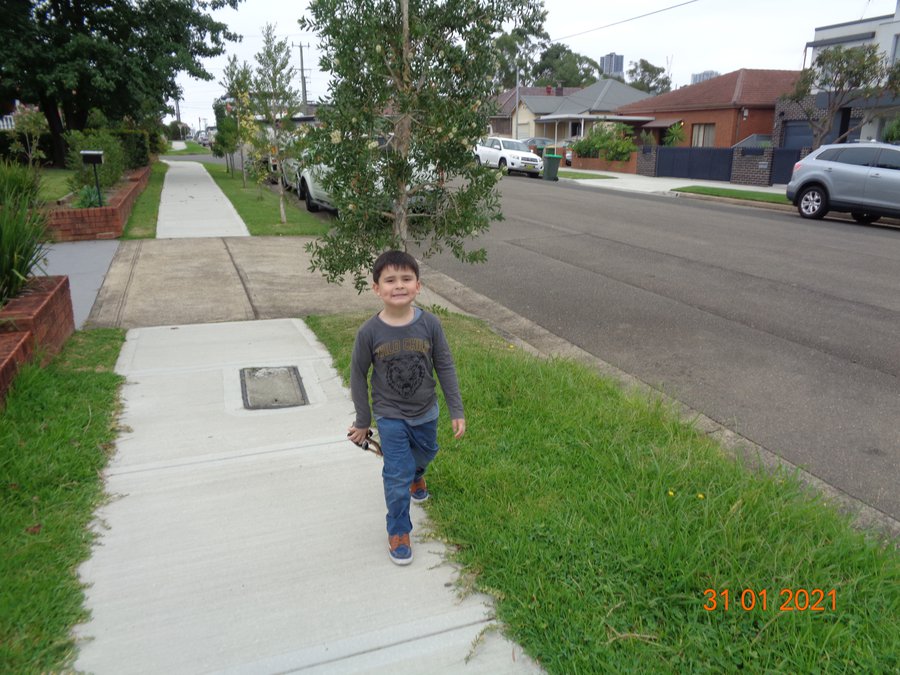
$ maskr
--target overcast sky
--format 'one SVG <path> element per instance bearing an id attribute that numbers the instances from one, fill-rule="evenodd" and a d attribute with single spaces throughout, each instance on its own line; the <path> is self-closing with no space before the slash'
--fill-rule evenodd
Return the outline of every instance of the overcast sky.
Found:
<path id="1" fill-rule="evenodd" d="M 713 69 L 723 74 L 742 68 L 799 70 L 803 65 L 805 43 L 814 39 L 814 28 L 895 13 L 896 0 L 632 0 L 626 3 L 572 0 L 543 0 L 548 13 L 545 27 L 551 38 L 594 60 L 613 51 L 624 56 L 626 71 L 630 62 L 644 58 L 654 65 L 669 68 L 675 88 L 690 84 L 691 74 Z M 218 10 L 214 15 L 244 37 L 241 43 L 228 44 L 226 55 L 235 54 L 252 65 L 261 46 L 262 25 L 274 22 L 277 35 L 295 46 L 295 68 L 300 69 L 299 45 L 303 45 L 308 100 L 314 102 L 327 93 L 328 75 L 319 70 L 316 36 L 300 31 L 296 21 L 306 10 L 308 0 L 244 0 L 237 10 Z M 182 76 L 179 81 L 185 93 L 180 105 L 182 120 L 195 128 L 203 124 L 214 124 L 212 101 L 223 93 L 220 82 L 227 56 L 207 61 L 206 67 L 216 78 L 208 83 Z"/>

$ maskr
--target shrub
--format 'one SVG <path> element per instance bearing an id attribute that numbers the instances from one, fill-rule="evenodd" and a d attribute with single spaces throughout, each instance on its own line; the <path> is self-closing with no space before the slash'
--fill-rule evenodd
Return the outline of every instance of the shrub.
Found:
<path id="1" fill-rule="evenodd" d="M 892 143 L 896 143 L 900 142 L 900 117 L 896 117 L 887 124 L 883 133 L 883 138 L 884 142 Z"/>
<path id="2" fill-rule="evenodd" d="M 14 162 L 4 160 L 0 162 L 0 205 L 4 204 L 8 196 L 14 196 L 22 195 L 30 205 L 35 206 L 39 204 L 39 197 L 41 184 L 39 172 L 31 167 Z"/>
<path id="3" fill-rule="evenodd" d="M 102 150 L 104 154 L 104 163 L 98 167 L 99 180 L 101 187 L 109 187 L 115 184 L 123 174 L 125 167 L 125 158 L 122 145 L 108 130 L 93 130 L 84 132 L 72 131 L 65 136 L 69 147 L 67 159 L 67 167 L 75 172 L 69 185 L 75 193 L 83 186 L 91 186 L 95 184 L 93 167 L 84 165 L 80 154 L 81 150 Z"/>
<path id="4" fill-rule="evenodd" d="M 101 205 L 100 196 L 95 186 L 83 186 L 74 200 L 72 205 L 76 208 L 87 208 L 98 207 Z"/>
<path id="5" fill-rule="evenodd" d="M 17 183 L 13 180 L 4 183 L 0 190 L 0 275 L 0 307 L 19 293 L 30 277 L 34 268 L 40 266 L 46 256 L 45 239 L 47 220 L 46 212 L 35 205 L 35 196 L 30 185 Z M 0 170 L 0 174 L 5 173 L 6 164 Z"/>
<path id="6" fill-rule="evenodd" d="M 632 152 L 637 149 L 628 126 L 623 124 L 605 125 L 607 124 L 594 126 L 588 135 L 573 144 L 573 149 L 580 157 L 591 157 L 604 159 L 610 161 L 621 161 L 628 160 Z"/>
<path id="7" fill-rule="evenodd" d="M 129 169 L 135 169 L 150 165 L 150 136 L 145 130 L 121 130 L 114 133 L 120 141 L 124 152 L 125 162 L 125 166 Z"/>
<path id="8" fill-rule="evenodd" d="M 686 134 L 683 123 L 676 123 L 669 127 L 666 132 L 663 143 L 665 146 L 672 147 L 683 144 L 686 138 Z"/>

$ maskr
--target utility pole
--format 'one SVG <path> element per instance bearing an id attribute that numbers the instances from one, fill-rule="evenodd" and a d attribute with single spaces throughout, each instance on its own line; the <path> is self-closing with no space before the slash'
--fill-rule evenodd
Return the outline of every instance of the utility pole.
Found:
<path id="1" fill-rule="evenodd" d="M 300 59 L 301 91 L 301 99 L 303 114 L 308 115 L 308 106 L 306 86 L 306 71 L 304 67 L 304 58 L 303 49 L 304 45 L 300 44 L 295 44 L 291 44 L 299 49 Z M 309 43 L 305 46 L 309 48 Z"/>

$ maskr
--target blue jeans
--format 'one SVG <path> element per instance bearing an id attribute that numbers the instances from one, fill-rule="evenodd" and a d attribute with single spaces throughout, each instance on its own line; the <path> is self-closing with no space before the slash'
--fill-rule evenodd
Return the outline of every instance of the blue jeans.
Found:
<path id="1" fill-rule="evenodd" d="M 383 455 L 384 464 L 382 473 L 387 511 L 386 523 L 389 536 L 408 533 L 413 529 L 409 514 L 410 502 L 410 484 L 424 474 L 428 465 L 434 458 L 438 451 L 437 438 L 437 420 L 417 425 L 411 425 L 403 419 L 379 418 L 377 424 Z"/>

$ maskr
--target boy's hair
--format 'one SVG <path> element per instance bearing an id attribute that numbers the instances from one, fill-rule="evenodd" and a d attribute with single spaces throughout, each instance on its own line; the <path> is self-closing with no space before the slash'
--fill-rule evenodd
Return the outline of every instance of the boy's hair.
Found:
<path id="1" fill-rule="evenodd" d="M 374 282 L 378 284 L 382 271 L 388 266 L 403 270 L 404 269 L 410 269 L 415 273 L 416 279 L 419 279 L 419 267 L 414 257 L 404 251 L 396 250 L 390 250 L 381 254 L 375 261 L 372 272 Z"/>

